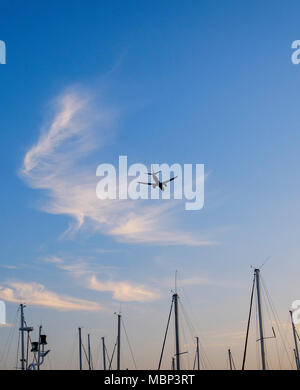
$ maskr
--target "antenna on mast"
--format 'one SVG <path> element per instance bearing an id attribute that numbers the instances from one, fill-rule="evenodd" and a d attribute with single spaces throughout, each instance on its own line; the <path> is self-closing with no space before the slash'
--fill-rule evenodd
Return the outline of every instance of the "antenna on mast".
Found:
<path id="1" fill-rule="evenodd" d="M 259 268 L 261 270 L 264 265 L 270 260 L 271 256 L 268 256 L 263 263 Z"/>

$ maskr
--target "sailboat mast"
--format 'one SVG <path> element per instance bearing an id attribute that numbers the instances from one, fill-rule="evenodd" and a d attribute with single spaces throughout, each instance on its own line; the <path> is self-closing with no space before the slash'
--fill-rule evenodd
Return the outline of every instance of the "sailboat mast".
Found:
<path id="1" fill-rule="evenodd" d="M 105 339 L 106 338 L 102 337 L 102 343 L 103 359 L 103 370 L 106 370 L 106 361 L 105 346 Z"/>
<path id="2" fill-rule="evenodd" d="M 82 342 L 81 333 L 81 329 L 79 326 L 78 330 L 79 336 L 79 370 L 82 370 Z"/>
<path id="3" fill-rule="evenodd" d="M 21 369 L 24 370 L 25 370 L 25 349 L 24 334 L 25 328 L 24 330 L 25 325 L 24 316 L 24 309 L 25 305 L 24 304 L 20 304 L 20 310 L 21 314 L 20 323 L 20 329 L 19 329 L 21 333 Z"/>
<path id="4" fill-rule="evenodd" d="M 196 337 L 196 341 L 197 345 L 196 347 L 197 363 L 197 369 L 200 370 L 200 361 L 199 346 L 199 337 Z"/>
<path id="5" fill-rule="evenodd" d="M 228 349 L 228 353 L 229 363 L 230 370 L 233 370 L 232 364 L 232 360 L 231 351 L 232 350 Z"/>
<path id="6" fill-rule="evenodd" d="M 38 347 L 38 357 L 37 364 L 38 370 L 40 370 L 40 366 L 41 350 L 41 335 L 42 327 L 40 324 L 39 328 L 39 332 Z"/>
<path id="7" fill-rule="evenodd" d="M 176 292 L 173 296 L 174 302 L 174 306 L 175 324 L 175 340 L 176 358 L 176 370 L 180 370 L 180 355 L 179 336 L 179 328 L 178 309 L 178 295 Z"/>
<path id="8" fill-rule="evenodd" d="M 92 368 L 91 361 L 91 353 L 90 338 L 90 334 L 88 334 L 88 360 L 89 370 L 93 369 Z"/>
<path id="9" fill-rule="evenodd" d="M 120 362 L 121 344 L 121 314 L 118 314 L 118 328 L 117 345 L 117 370 L 120 370 Z"/>
<path id="10" fill-rule="evenodd" d="M 263 322 L 262 313 L 261 301 L 260 282 L 260 272 L 259 268 L 254 270 L 256 283 L 257 296 L 258 316 L 259 322 L 259 326 L 260 340 L 259 338 L 260 343 L 262 368 L 262 370 L 266 370 L 265 354 L 264 341 Z"/>
<path id="11" fill-rule="evenodd" d="M 297 334 L 294 323 L 292 313 L 292 311 L 288 312 L 290 313 L 292 326 L 294 341 L 295 347 L 294 351 L 295 355 L 295 358 L 297 370 L 300 370 L 299 353 L 298 349 Z"/>

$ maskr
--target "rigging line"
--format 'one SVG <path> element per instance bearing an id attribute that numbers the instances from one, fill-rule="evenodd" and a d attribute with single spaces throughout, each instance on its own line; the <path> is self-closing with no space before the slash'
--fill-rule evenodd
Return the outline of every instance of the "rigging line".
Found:
<path id="1" fill-rule="evenodd" d="M 250 307 L 249 311 L 248 320 L 247 326 L 245 343 L 244 350 L 242 366 L 242 370 L 244 370 L 245 366 L 247 350 L 248 341 L 249 331 L 251 319 L 252 308 L 254 291 L 255 280 L 255 276 L 254 275 L 253 280 L 251 295 L 250 302 Z"/>
<path id="2" fill-rule="evenodd" d="M 27 335 L 27 339 L 26 352 L 26 361 L 25 368 L 27 371 L 28 365 L 29 349 L 29 340 L 31 344 L 31 341 L 30 334 L 28 331 Z M 25 327 L 28 327 L 28 325 L 24 317 L 24 321 Z"/>
<path id="3" fill-rule="evenodd" d="M 286 353 L 291 367 L 293 367 L 293 365 L 290 359 L 290 357 L 285 344 L 286 343 L 288 344 L 290 348 L 292 348 L 288 340 L 284 338 L 281 331 L 281 327 L 279 317 L 277 313 L 276 309 L 270 294 L 263 279 L 261 278 L 263 288 L 265 292 L 267 298 L 277 326 L 280 337 L 281 338 L 283 347 Z"/>
<path id="4" fill-rule="evenodd" d="M 258 314 L 258 304 L 256 299 L 255 302 L 255 307 L 256 323 L 255 321 L 256 329 L 256 340 L 259 338 L 259 331 Z M 259 361 L 260 363 L 260 358 L 261 358 L 259 354 L 259 344 L 256 342 L 256 358 L 257 370 L 259 370 L 260 366 Z"/>
<path id="5" fill-rule="evenodd" d="M 263 279 L 262 280 L 262 285 L 266 293 L 267 298 L 274 317 L 275 321 L 277 325 L 278 331 L 284 348 L 289 360 L 291 367 L 293 366 L 290 359 L 289 354 L 286 347 L 285 343 L 282 341 L 285 341 L 289 346 L 291 348 L 292 348 L 288 340 L 286 339 L 284 340 L 284 338 L 282 335 L 279 317 L 277 313 L 276 309 L 269 292 Z"/>
<path id="6" fill-rule="evenodd" d="M 195 354 L 193 366 L 193 370 L 195 370 L 196 363 L 197 351 L 195 351 Z"/>
<path id="7" fill-rule="evenodd" d="M 11 346 L 12 340 L 14 336 L 18 321 L 19 310 L 19 306 L 16 312 L 16 315 L 14 323 L 14 326 L 9 329 L 9 333 L 4 346 L 0 360 L 1 363 L 5 356 L 5 363 L 7 360 L 8 354 L 10 350 Z"/>
<path id="8" fill-rule="evenodd" d="M 194 345 L 194 336 L 188 323 L 188 317 L 184 310 L 183 304 L 180 300 L 179 303 L 181 310 L 183 314 L 183 317 L 188 327 L 191 334 L 192 339 Z M 184 330 L 184 328 L 182 325 L 182 331 L 185 342 L 188 348 L 189 348 L 189 343 L 187 341 Z M 188 353 L 187 355 L 188 367 L 190 367 L 190 357 Z"/>
<path id="9" fill-rule="evenodd" d="M 256 340 L 260 340 L 260 324 L 259 317 L 260 319 L 259 312 L 258 294 L 257 287 L 255 290 L 255 299 L 256 321 L 256 339 L 255 337 L 256 343 L 256 354 L 257 370 L 261 369 L 262 364 L 261 347 L 260 343 Z M 265 344 L 264 343 L 265 360 L 265 364 L 267 368 L 267 352 Z M 262 324 L 263 334 L 265 334 L 264 329 L 264 323 L 262 320 Z M 261 305 L 261 312 L 263 316 L 263 312 L 262 303 Z"/>
<path id="10" fill-rule="evenodd" d="M 75 349 L 77 345 L 77 334 L 74 333 L 74 335 L 72 339 L 72 343 L 69 350 L 68 358 L 65 366 L 67 370 L 68 368 L 73 366 L 74 357 L 75 353 Z"/>
<path id="11" fill-rule="evenodd" d="M 232 355 L 231 354 L 231 358 L 234 370 L 236 370 L 236 368 L 234 360 Z"/>
<path id="12" fill-rule="evenodd" d="M 180 305 L 181 305 L 181 309 L 184 316 L 185 321 L 188 326 L 191 333 L 192 338 L 195 336 L 196 332 L 186 310 L 185 309 L 181 301 L 179 301 Z M 207 361 L 209 367 L 212 369 L 214 368 L 207 355 L 206 351 L 201 342 L 200 337 L 199 339 L 199 344 L 201 347 L 203 359 L 204 362 L 206 358 L 206 362 Z"/>
<path id="13" fill-rule="evenodd" d="M 197 333 L 194 325 L 190 318 L 190 317 L 187 311 L 183 305 L 181 301 L 180 302 L 182 311 L 185 317 L 185 320 L 189 328 L 192 337 L 193 339 L 196 333 Z M 184 291 L 184 297 L 188 296 L 187 295 L 184 289 L 182 288 L 183 293 Z M 192 312 L 192 316 L 194 315 Z"/>
<path id="14" fill-rule="evenodd" d="M 50 369 L 50 370 L 54 370 L 53 369 L 52 361 L 50 355 L 49 353 L 46 357 L 47 360 L 45 360 L 49 363 Z"/>
<path id="15" fill-rule="evenodd" d="M 206 364 L 210 369 L 214 369 L 215 368 L 211 361 L 210 360 L 207 354 L 206 349 L 203 344 L 200 337 L 198 336 L 199 341 L 199 345 L 201 348 L 202 353 L 201 354 L 200 361 L 202 357 L 203 363 L 203 367 L 206 368 Z M 191 328 L 193 328 L 194 329 L 194 333 L 196 333 L 195 329 L 190 319 L 189 315 L 184 307 L 185 306 L 182 306 L 182 310 L 184 314 L 186 319 L 190 324 Z"/>
<path id="16" fill-rule="evenodd" d="M 91 370 L 94 370 L 93 365 L 92 351 L 90 349 L 90 362 Z"/>
<path id="17" fill-rule="evenodd" d="M 122 317 L 121 321 L 127 341 L 130 351 L 134 364 L 136 371 L 137 369 L 137 367 L 136 362 L 134 357 L 133 352 L 129 339 L 125 326 L 123 318 Z"/>
<path id="18" fill-rule="evenodd" d="M 16 371 L 18 368 L 18 358 L 19 352 L 20 338 L 20 331 L 19 334 L 17 347 L 17 351 L 16 362 Z"/>
<path id="19" fill-rule="evenodd" d="M 81 345 L 83 349 L 87 362 L 89 363 L 88 355 L 87 354 L 84 344 L 82 343 Z"/>
<path id="20" fill-rule="evenodd" d="M 162 349 L 159 362 L 158 369 L 159 371 L 161 366 L 164 351 L 166 340 L 168 332 L 169 325 L 172 311 L 174 300 L 173 296 L 170 309 L 168 318 L 167 325 L 164 337 Z"/>
<path id="21" fill-rule="evenodd" d="M 207 367 L 211 369 L 214 369 L 214 367 L 210 360 L 209 359 L 205 349 L 201 341 L 199 339 L 199 346 L 202 352 L 200 355 L 200 366 L 202 360 L 202 365 L 204 369 L 207 369 Z"/>
<path id="22" fill-rule="evenodd" d="M 109 363 L 111 363 L 110 360 L 110 359 L 107 348 L 106 349 L 106 345 L 104 346 L 105 348 L 106 356 L 107 356 Z"/>
<path id="23" fill-rule="evenodd" d="M 27 371 L 28 366 L 29 354 L 29 333 L 27 333 L 27 337 L 26 350 L 26 363 L 25 368 Z"/>
<path id="24" fill-rule="evenodd" d="M 187 348 L 186 354 L 185 354 L 187 358 L 187 364 L 189 370 L 190 368 L 190 355 L 188 349 L 189 351 L 189 343 L 185 334 L 184 326 L 181 326 L 181 330 L 185 344 L 184 344 Z M 181 304 L 180 300 L 179 303 Z M 181 306 L 182 308 L 182 305 Z M 193 336 L 192 337 L 193 339 Z M 194 345 L 194 342 L 193 343 Z"/>
<path id="25" fill-rule="evenodd" d="M 191 337 L 194 339 L 195 333 L 197 332 L 194 332 L 193 327 L 189 320 L 187 313 L 185 311 L 185 307 L 184 309 L 183 305 L 181 301 L 179 301 L 180 307 L 183 314 L 184 319 L 189 329 Z"/>
<path id="26" fill-rule="evenodd" d="M 198 335 L 199 339 L 199 344 L 201 348 L 202 352 L 200 359 L 201 360 L 203 361 L 203 368 L 206 368 L 206 364 L 207 362 L 207 366 L 212 369 L 214 368 L 213 365 L 209 359 L 200 337 Z M 196 317 L 195 313 L 193 309 L 193 306 L 189 297 L 186 291 L 182 286 L 181 289 L 183 293 L 185 301 L 188 303 L 189 307 L 192 317 Z M 188 321 L 189 325 L 187 325 L 191 328 L 191 332 L 194 336 L 197 333 L 192 321 L 190 319 L 190 314 L 189 316 L 187 312 L 182 305 L 182 309 L 184 312 L 186 317 L 186 321 Z M 205 363 L 205 358 L 206 360 L 206 362 Z"/>
<path id="27" fill-rule="evenodd" d="M 273 331 L 273 324 L 272 319 L 270 313 L 269 307 L 268 307 L 266 298 L 264 289 L 262 287 L 261 292 L 261 299 L 264 310 L 264 313 L 266 313 L 265 319 L 267 316 L 272 328 Z M 266 355 L 267 357 L 267 352 L 268 352 L 267 348 L 268 346 L 266 342 L 264 345 L 265 347 Z M 266 336 L 265 329 L 264 331 L 264 339 L 265 339 L 269 338 Z M 270 368 L 270 364 L 267 360 L 266 364 L 267 362 L 268 369 Z M 272 354 L 269 355 L 272 356 Z M 266 320 L 265 321 L 266 323 Z M 280 365 L 280 362 L 279 363 Z"/>
<path id="28" fill-rule="evenodd" d="M 111 368 L 112 364 L 115 351 L 118 341 L 118 338 L 114 346 L 112 354 L 111 359 L 109 359 L 110 363 L 109 366 L 109 370 L 111 370 Z"/>
<path id="29" fill-rule="evenodd" d="M 261 270 L 264 265 L 270 260 L 271 256 L 268 256 L 260 267 L 257 267 Z"/>
<path id="30" fill-rule="evenodd" d="M 33 360 L 37 365 L 37 357 L 35 353 L 34 354 Z M 29 340 L 31 344 L 32 342 L 32 340 L 29 333 Z M 25 323 L 25 320 L 24 321 Z"/>
<path id="31" fill-rule="evenodd" d="M 9 332 L 9 337 L 6 350 L 5 353 L 5 358 L 3 354 L 5 368 L 7 368 L 7 362 L 10 356 L 11 352 L 12 345 L 15 334 L 16 333 L 17 325 L 13 328 L 12 327 L 10 334 Z"/>
<path id="32" fill-rule="evenodd" d="M 262 299 L 263 299 L 266 310 L 267 315 L 269 320 L 272 327 L 273 335 L 275 335 L 274 330 L 273 324 L 278 328 L 276 321 L 273 321 L 272 318 L 270 311 L 271 310 L 269 306 L 270 306 L 267 298 L 265 289 L 263 283 L 262 284 Z M 279 368 L 282 369 L 281 361 L 279 351 L 278 344 L 276 336 L 274 338 L 275 343 L 275 347 L 278 361 L 279 365 Z M 271 357 L 273 355 L 272 353 Z M 268 338 L 267 336 L 266 338 Z"/>
<path id="33" fill-rule="evenodd" d="M 288 336 L 286 335 L 290 335 L 290 327 L 288 326 L 283 326 L 284 335 L 284 339 L 287 340 Z M 290 356 L 292 356 L 291 361 L 295 362 L 295 355 L 293 349 L 289 343 L 290 352 Z M 285 320 L 284 324 L 288 324 L 290 325 L 291 318 L 290 317 L 290 313 L 289 313 L 286 318 L 286 322 Z M 298 333 L 296 332 L 297 337 L 299 341 L 299 338 Z"/>
<path id="34" fill-rule="evenodd" d="M 92 353 L 91 344 L 89 350 L 90 364 L 90 370 L 94 370 L 93 364 L 93 360 Z"/>
<path id="35" fill-rule="evenodd" d="M 27 370 L 28 366 L 29 350 L 29 332 L 27 332 L 26 350 L 26 355 L 25 366 L 25 370 Z M 24 320 L 25 327 L 28 327 L 28 325 L 25 319 Z"/>

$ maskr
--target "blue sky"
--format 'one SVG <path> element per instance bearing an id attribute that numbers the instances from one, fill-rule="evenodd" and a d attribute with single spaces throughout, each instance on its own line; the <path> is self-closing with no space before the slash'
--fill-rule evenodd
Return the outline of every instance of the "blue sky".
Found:
<path id="1" fill-rule="evenodd" d="M 48 5 L 31 1 L 24 6 L 21 2 L 3 2 L 1 6 L 0 38 L 7 44 L 7 65 L 0 65 L 1 105 L 1 168 L 2 183 L 0 195 L 1 299 L 8 298 L 8 322 L 13 323 L 20 293 L 29 303 L 28 316 L 36 327 L 42 319 L 52 343 L 52 367 L 61 367 L 69 358 L 76 335 L 76 328 L 81 325 L 93 335 L 95 351 L 103 334 L 114 343 L 114 311 L 120 309 L 120 303 L 140 368 L 154 368 L 159 354 L 176 269 L 183 302 L 190 302 L 193 320 L 210 360 L 216 368 L 225 368 L 227 346 L 231 345 L 237 360 L 241 357 L 252 275 L 251 265 L 259 266 L 270 255 L 263 274 L 284 324 L 292 301 L 300 297 L 298 285 L 299 261 L 299 130 L 299 101 L 300 67 L 291 63 L 291 43 L 299 37 L 299 3 L 295 1 L 187 1 L 142 2 L 134 1 L 95 2 L 91 1 L 53 1 Z M 95 174 L 97 165 L 103 162 L 116 163 L 119 155 L 127 155 L 130 163 L 203 163 L 208 174 L 205 184 L 205 206 L 201 211 L 186 212 L 179 203 L 171 207 L 165 202 L 103 205 L 92 194 L 97 182 Z M 79 133 L 79 144 L 61 141 L 58 149 L 49 147 L 46 154 L 35 155 L 35 169 L 24 176 L 24 160 L 36 145 L 40 145 L 58 116 L 77 105 L 85 105 L 68 128 L 84 126 Z M 150 223 L 150 230 L 138 236 L 116 234 L 120 222 L 138 218 L 138 224 Z M 215 245 L 189 245 L 186 235 L 211 241 Z M 10 329 L 1 327 L 0 345 L 4 345 Z M 79 214 L 85 217 L 80 229 L 73 228 Z M 173 242 L 163 239 L 166 231 L 175 237 Z M 249 365 L 256 366 L 254 346 Z M 68 366 L 76 367 L 76 356 Z M 42 308 L 39 298 L 48 304 Z M 162 223 L 155 230 L 157 219 Z"/>

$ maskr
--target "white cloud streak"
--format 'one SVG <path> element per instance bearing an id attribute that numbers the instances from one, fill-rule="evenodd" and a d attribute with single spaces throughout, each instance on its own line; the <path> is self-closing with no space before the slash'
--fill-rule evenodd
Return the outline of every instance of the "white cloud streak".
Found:
<path id="1" fill-rule="evenodd" d="M 62 258 L 54 257 L 50 257 L 43 260 L 54 264 L 57 268 L 70 274 L 74 278 L 79 280 L 84 287 L 90 290 L 101 292 L 111 292 L 113 299 L 122 302 L 146 302 L 155 300 L 159 298 L 159 293 L 143 285 L 134 283 L 127 281 L 117 281 L 109 280 L 103 281 L 99 280 L 96 272 L 86 263 L 82 261 L 70 263 L 65 262 Z"/>
<path id="2" fill-rule="evenodd" d="M 138 285 L 136 286 L 131 284 L 127 282 L 113 282 L 109 281 L 107 282 L 103 282 L 99 281 L 95 275 L 89 278 L 88 288 L 95 291 L 108 292 L 113 292 L 113 298 L 118 301 L 129 302 L 129 301 L 142 302 L 152 301 L 158 298 L 159 296 L 157 293 L 150 291 L 142 285 Z"/>
<path id="3" fill-rule="evenodd" d="M 24 302 L 31 305 L 45 307 L 61 311 L 98 311 L 104 309 L 96 302 L 85 300 L 63 295 L 59 295 L 56 293 L 48 290 L 41 284 L 33 282 L 31 283 L 16 281 L 18 282 L 9 282 L 4 285 L 0 285 L 0 298 L 7 302 L 20 303 Z"/>
<path id="4" fill-rule="evenodd" d="M 169 212 L 175 206 L 172 202 L 156 205 L 130 200 L 99 200 L 96 196 L 96 179 L 95 170 L 100 161 L 95 162 L 94 166 L 84 164 L 83 158 L 90 156 L 92 152 L 98 148 L 105 138 L 105 133 L 115 118 L 114 112 L 107 110 L 99 105 L 95 111 L 90 99 L 75 90 L 70 90 L 56 100 L 56 113 L 48 125 L 44 127 L 38 142 L 25 154 L 21 175 L 32 188 L 47 190 L 48 200 L 42 205 L 42 209 L 48 213 L 68 215 L 77 223 L 71 225 L 66 232 L 75 231 L 84 225 L 102 233 L 113 236 L 121 242 L 162 244 L 163 245 L 188 245 L 195 246 L 213 244 L 210 240 L 200 238 L 192 234 L 176 230 L 169 218 Z"/>

